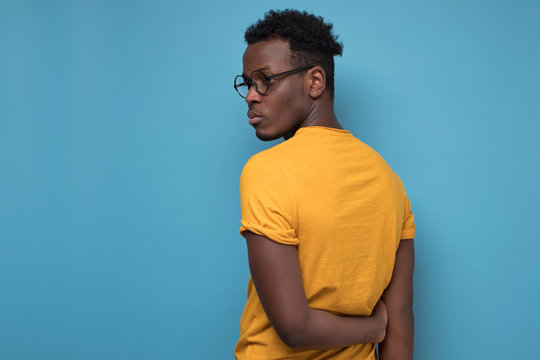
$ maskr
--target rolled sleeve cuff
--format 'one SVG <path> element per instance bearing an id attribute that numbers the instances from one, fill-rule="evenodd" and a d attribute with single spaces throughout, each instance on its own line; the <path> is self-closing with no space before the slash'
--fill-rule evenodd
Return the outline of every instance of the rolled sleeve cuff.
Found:
<path id="1" fill-rule="evenodd" d="M 407 239 L 413 239 L 415 236 L 415 229 L 413 228 L 411 229 L 403 229 L 401 235 L 400 239 L 402 240 Z"/>
<path id="2" fill-rule="evenodd" d="M 299 242 L 295 235 L 295 229 L 283 230 L 277 230 L 269 229 L 259 225 L 253 224 L 243 220 L 241 220 L 241 226 L 239 230 L 240 235 L 244 236 L 244 231 L 250 231 L 258 235 L 264 236 L 271 240 L 282 244 L 289 245 L 298 245 Z"/>

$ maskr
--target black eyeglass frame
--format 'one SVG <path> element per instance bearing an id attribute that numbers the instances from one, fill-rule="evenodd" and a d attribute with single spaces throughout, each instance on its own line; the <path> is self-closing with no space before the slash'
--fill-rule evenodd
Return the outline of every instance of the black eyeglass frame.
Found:
<path id="1" fill-rule="evenodd" d="M 265 95 L 268 93 L 270 82 L 271 80 L 281 76 L 291 75 L 297 73 L 307 70 L 315 66 L 316 65 L 308 65 L 310 66 L 305 66 L 283 72 L 267 76 L 262 70 L 256 70 L 252 72 L 250 78 L 245 78 L 244 75 L 237 75 L 234 80 L 234 88 L 243 99 L 248 95 L 245 96 L 240 92 L 239 87 L 246 85 L 248 86 L 248 93 L 252 85 L 256 92 L 261 95 Z M 262 92 L 258 90 L 256 83 L 252 82 L 253 74 L 257 72 L 261 73 L 265 79 L 266 91 Z M 237 85 L 237 80 L 239 77 L 242 78 L 243 82 Z"/>

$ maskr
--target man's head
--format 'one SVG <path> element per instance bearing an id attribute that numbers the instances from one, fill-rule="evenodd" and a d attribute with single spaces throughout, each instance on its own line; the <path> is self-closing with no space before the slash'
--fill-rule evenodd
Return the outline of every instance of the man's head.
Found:
<path id="1" fill-rule="evenodd" d="M 291 62 L 294 67 L 299 67 L 309 65 L 318 65 L 322 67 L 326 74 L 326 86 L 332 97 L 334 93 L 334 55 L 342 55 L 343 45 L 336 41 L 337 37 L 333 35 L 332 31 L 333 25 L 324 22 L 323 18 L 304 12 L 300 12 L 296 10 L 288 10 L 278 11 L 270 10 L 263 19 L 250 26 L 246 31 L 245 35 L 245 39 L 248 45 L 273 38 L 280 38 L 286 40 L 289 44 L 292 55 Z"/>
<path id="2" fill-rule="evenodd" d="M 245 96 L 249 109 L 248 115 L 251 124 L 255 127 L 257 135 L 261 140 L 273 140 L 278 138 L 292 136 L 296 130 L 311 114 L 317 103 L 326 102 L 332 103 L 334 92 L 334 63 L 333 56 L 342 54 L 343 45 L 336 41 L 337 37 L 332 34 L 332 25 L 324 23 L 323 19 L 307 13 L 294 10 L 269 11 L 264 18 L 248 28 L 245 34 L 245 39 L 248 45 L 243 57 L 243 75 L 237 78 L 235 86 L 241 95 Z"/>

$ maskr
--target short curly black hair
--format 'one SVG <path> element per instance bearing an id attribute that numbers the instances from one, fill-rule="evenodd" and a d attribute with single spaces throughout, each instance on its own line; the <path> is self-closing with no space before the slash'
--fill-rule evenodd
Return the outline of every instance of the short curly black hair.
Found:
<path id="1" fill-rule="evenodd" d="M 273 37 L 282 38 L 288 41 L 292 54 L 292 65 L 297 67 L 311 65 L 319 65 L 326 71 L 326 86 L 331 96 L 334 97 L 334 61 L 333 57 L 336 55 L 342 55 L 343 48 L 343 44 L 337 41 L 338 37 L 332 33 L 333 24 L 325 23 L 323 18 L 309 13 L 291 9 L 283 10 L 271 10 L 266 13 L 264 18 L 249 26 L 245 33 L 245 40 L 248 45 L 273 38 Z"/>

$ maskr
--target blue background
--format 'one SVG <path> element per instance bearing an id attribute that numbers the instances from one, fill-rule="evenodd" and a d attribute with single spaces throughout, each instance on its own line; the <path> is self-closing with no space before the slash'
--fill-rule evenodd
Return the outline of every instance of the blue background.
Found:
<path id="1" fill-rule="evenodd" d="M 343 125 L 379 152 L 401 177 L 410 196 L 417 223 L 415 289 L 416 359 L 512 359 L 537 357 L 540 292 L 538 278 L 540 175 L 540 2 L 536 1 L 299 1 L 199 1 L 0 1 L 0 359 L 232 359 L 249 276 L 245 244 L 237 232 L 240 218 L 238 182 L 242 167 L 251 155 L 278 142 L 260 143 L 246 119 L 246 105 L 232 88 L 233 77 L 242 71 L 243 31 L 269 9 L 291 7 L 310 10 L 332 22 L 344 45 L 344 57 L 336 59 L 336 112 Z"/>

